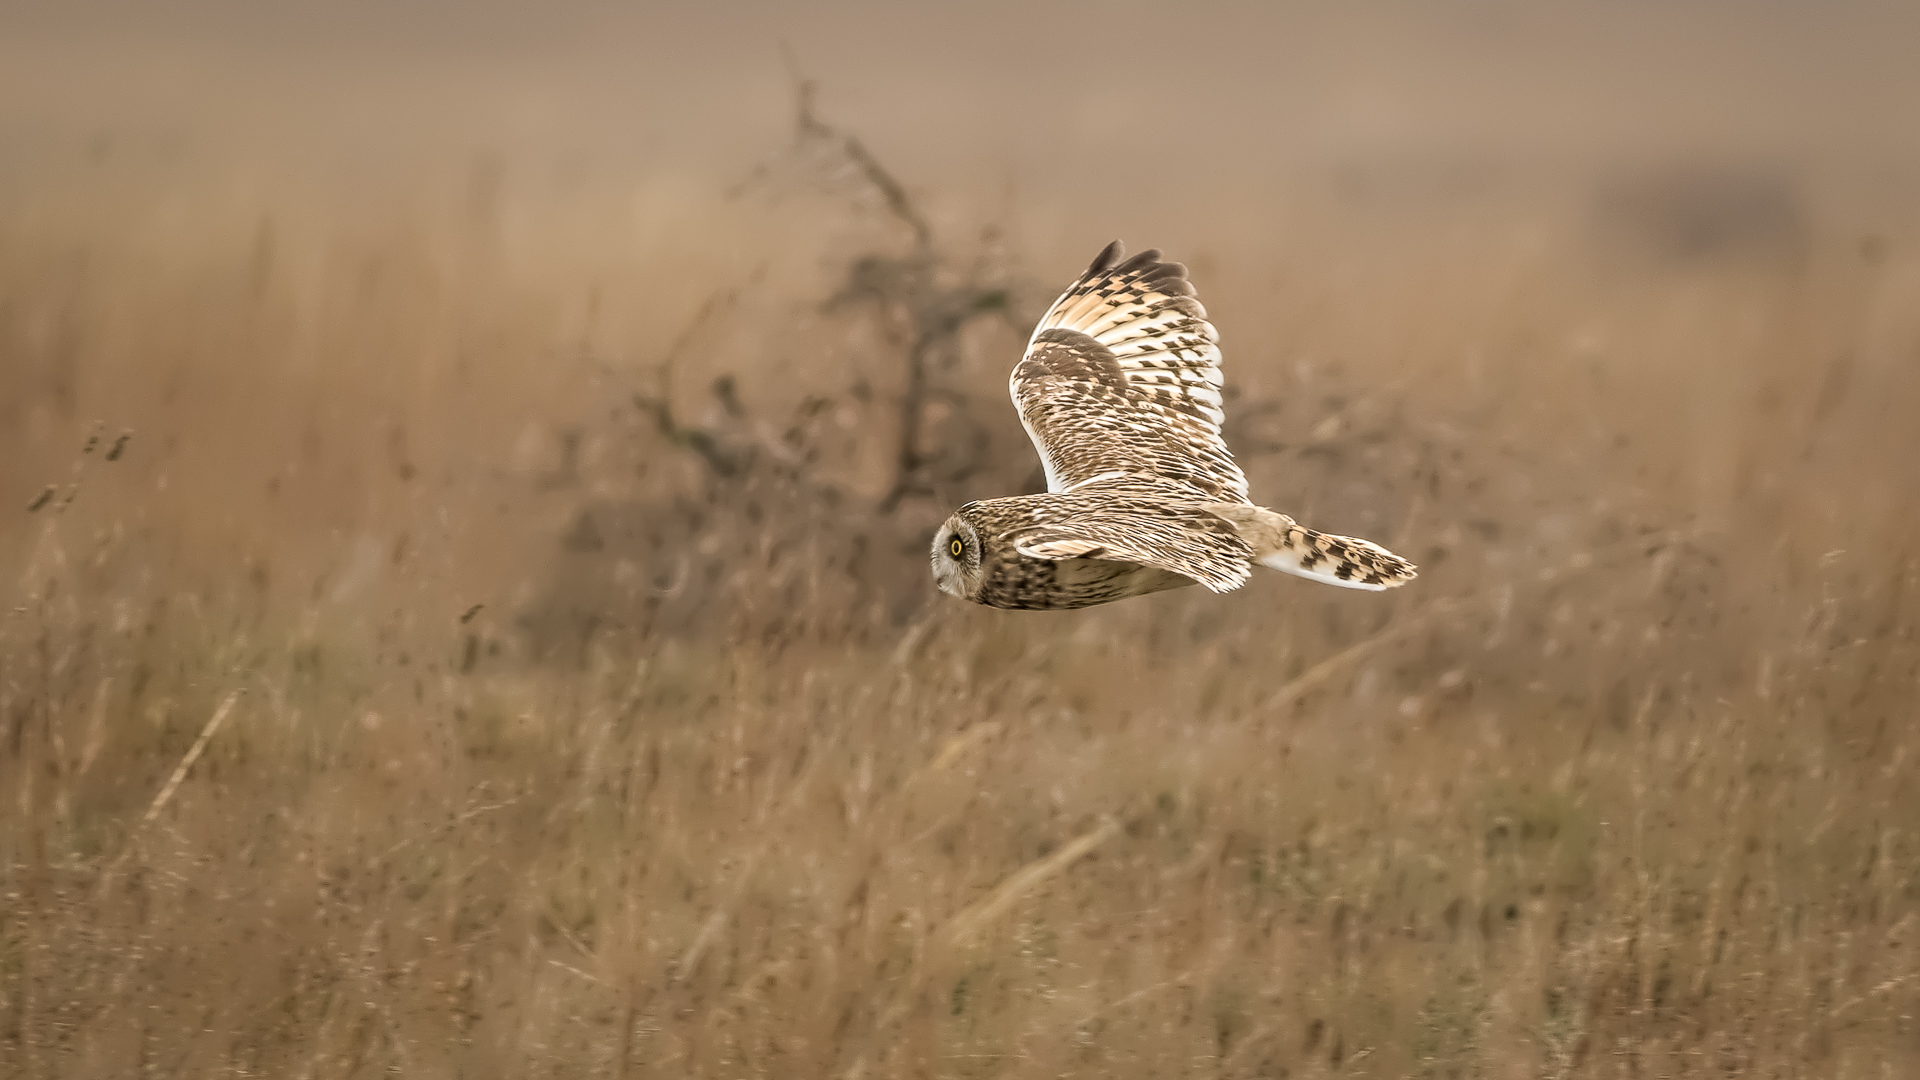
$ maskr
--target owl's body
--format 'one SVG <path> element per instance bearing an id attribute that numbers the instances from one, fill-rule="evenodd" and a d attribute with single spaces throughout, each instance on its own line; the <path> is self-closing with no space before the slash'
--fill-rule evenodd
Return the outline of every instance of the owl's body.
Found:
<path id="1" fill-rule="evenodd" d="M 1208 542 L 1246 561 L 1252 553 L 1224 523 L 1203 511 L 1177 487 L 1146 478 L 1118 477 L 1076 490 L 971 502 L 955 514 L 941 540 L 952 534 L 962 535 L 964 551 L 986 551 L 974 575 L 963 565 L 956 567 L 973 586 L 966 598 L 995 607 L 1021 609 L 1072 609 L 1192 584 L 1198 579 L 1171 568 L 1188 563 L 1189 550 Z M 1105 549 L 1098 541 L 1053 528 L 1060 522 L 1116 525 L 1126 529 L 1131 550 L 1158 563 L 1099 557 Z"/>
<path id="2" fill-rule="evenodd" d="M 1239 588 L 1256 564 L 1345 587 L 1379 590 L 1413 578 L 1413 565 L 1368 541 L 1313 532 L 1249 501 L 1246 481 L 1220 436 L 1222 383 L 1216 335 L 1180 264 L 1163 262 L 1152 249 L 1123 262 L 1118 242 L 1109 246 L 1043 317 L 1010 381 L 1011 394 L 1043 463 L 1048 493 L 967 503 L 936 534 L 931 558 L 936 582 L 947 593 L 994 607 L 1031 610 L 1079 608 L 1197 583 L 1219 593 Z"/>

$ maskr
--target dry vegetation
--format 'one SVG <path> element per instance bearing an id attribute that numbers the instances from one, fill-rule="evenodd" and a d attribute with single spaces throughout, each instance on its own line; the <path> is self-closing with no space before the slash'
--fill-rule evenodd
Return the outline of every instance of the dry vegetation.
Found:
<path id="1" fill-rule="evenodd" d="M 1920 633 L 1920 236 L 1844 185 L 1762 178 L 1723 217 L 1713 178 L 1623 180 L 1615 195 L 1422 203 L 1345 179 L 1288 193 L 1284 247 L 1202 220 L 1187 258 L 1227 339 L 1233 438 L 1260 497 L 1322 527 L 1379 536 L 1423 565 L 1413 588 L 1363 597 L 1270 575 L 1225 598 L 1189 591 L 1058 617 L 975 610 L 936 596 L 926 578 L 926 533 L 958 500 L 1020 490 L 1037 470 L 1001 389 L 1028 320 L 1099 244 L 1026 244 L 900 204 L 839 135 L 821 127 L 744 190 L 598 176 L 549 191 L 495 157 L 455 174 L 333 188 L 282 177 L 235 189 L 124 147 L 8 183 L 0 259 L 0 1069 L 6 1076 L 1647 1076 L 1899 1077 L 1920 1074 L 1920 737 L 1914 725 Z"/>

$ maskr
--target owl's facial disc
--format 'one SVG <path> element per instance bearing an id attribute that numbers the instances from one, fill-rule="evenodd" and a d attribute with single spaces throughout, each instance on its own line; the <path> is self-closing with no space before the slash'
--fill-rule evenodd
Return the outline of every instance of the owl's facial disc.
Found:
<path id="1" fill-rule="evenodd" d="M 979 540 L 973 527 L 957 515 L 953 515 L 934 534 L 931 552 L 932 573 L 938 587 L 944 592 L 962 599 L 972 599 L 979 591 L 982 576 Z"/>

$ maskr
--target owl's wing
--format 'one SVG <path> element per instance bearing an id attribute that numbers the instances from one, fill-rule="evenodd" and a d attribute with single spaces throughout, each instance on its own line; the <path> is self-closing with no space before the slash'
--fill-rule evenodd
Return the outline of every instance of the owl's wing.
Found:
<path id="1" fill-rule="evenodd" d="M 1012 533 L 1009 538 L 1018 552 L 1033 558 L 1052 560 L 1086 558 L 1143 564 L 1187 576 L 1217 593 L 1239 588 L 1248 579 L 1254 551 L 1229 522 L 1193 504 L 1182 486 L 1124 478 L 1096 479 L 1049 507 L 1048 520 L 1039 520 Z"/>
<path id="2" fill-rule="evenodd" d="M 1247 503 L 1247 481 L 1222 440 L 1222 381 L 1217 335 L 1180 263 L 1164 262 L 1152 248 L 1123 261 L 1124 247 L 1117 241 L 1109 245 L 1043 316 L 1010 380 L 1011 395 L 1042 462 L 1050 492 L 1063 492 L 1107 474 L 1149 474 L 1194 490 L 1213 501 Z"/>

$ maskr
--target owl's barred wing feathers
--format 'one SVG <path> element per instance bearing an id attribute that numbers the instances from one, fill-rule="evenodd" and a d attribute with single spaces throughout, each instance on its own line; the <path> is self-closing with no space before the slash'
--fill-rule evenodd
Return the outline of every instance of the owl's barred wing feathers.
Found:
<path id="1" fill-rule="evenodd" d="M 1042 460 L 1050 492 L 1063 492 L 1103 476 L 1150 474 L 1214 501 L 1247 502 L 1246 480 L 1222 440 L 1222 380 L 1217 336 L 1181 264 L 1162 261 L 1152 248 L 1122 261 L 1123 248 L 1116 240 L 1043 316 L 1009 382 L 1013 400 Z"/>
<path id="2" fill-rule="evenodd" d="M 1299 525 L 1292 518 L 1263 507 L 1235 504 L 1208 504 L 1201 509 L 1229 523 L 1252 550 L 1256 561 L 1269 568 L 1344 588 L 1378 591 L 1401 585 L 1417 576 L 1412 563 L 1376 544 L 1360 538 L 1321 533 Z"/>
<path id="3" fill-rule="evenodd" d="M 1018 552 L 1033 558 L 1056 560 L 1083 558 L 1135 563 L 1183 575 L 1218 593 L 1236 589 L 1248 580 L 1255 551 L 1227 520 L 1181 498 L 1182 492 L 1164 484 L 1127 478 L 1096 481 L 1046 504 L 1046 516 L 1012 532 L 1009 536 Z"/>

